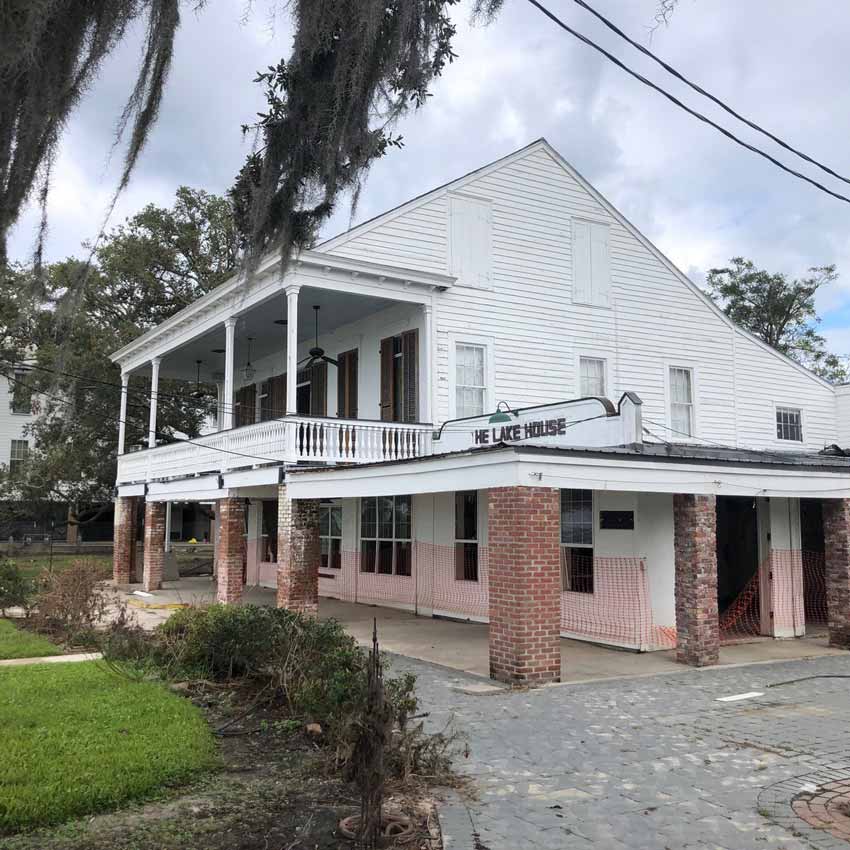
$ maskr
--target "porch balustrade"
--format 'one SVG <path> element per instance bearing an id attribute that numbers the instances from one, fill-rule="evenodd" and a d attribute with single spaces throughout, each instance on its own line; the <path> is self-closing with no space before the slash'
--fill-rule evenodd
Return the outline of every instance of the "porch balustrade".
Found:
<path id="1" fill-rule="evenodd" d="M 409 424 L 299 416 L 287 416 L 282 418 L 209 434 L 190 441 L 183 441 L 121 455 L 118 460 L 118 484 L 144 482 L 263 466 L 268 464 L 305 462 L 322 464 L 379 462 L 425 456 L 432 453 L 432 425 Z"/>

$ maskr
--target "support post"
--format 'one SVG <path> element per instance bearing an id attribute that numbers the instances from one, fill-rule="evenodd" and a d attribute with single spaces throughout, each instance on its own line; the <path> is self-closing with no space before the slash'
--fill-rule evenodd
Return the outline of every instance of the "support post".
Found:
<path id="1" fill-rule="evenodd" d="M 826 572 L 826 587 L 829 639 L 830 645 L 839 648 L 850 649 L 850 499 L 830 499 L 822 502 L 823 514 Z"/>
<path id="2" fill-rule="evenodd" d="M 287 299 L 287 370 L 286 393 L 286 411 L 288 415 L 297 413 L 297 375 L 298 353 L 298 295 L 301 287 L 297 285 L 290 285 L 285 288 Z"/>
<path id="3" fill-rule="evenodd" d="M 143 590 L 149 592 L 161 589 L 165 562 L 165 543 L 166 503 L 147 501 L 145 505 L 144 544 Z"/>
<path id="4" fill-rule="evenodd" d="M 225 330 L 225 372 L 224 376 L 222 430 L 230 430 L 233 426 L 234 367 L 235 359 L 235 339 L 236 319 L 232 317 L 225 320 L 224 324 Z"/>
<path id="5" fill-rule="evenodd" d="M 514 684 L 540 684 L 559 681 L 561 674 L 560 621 L 560 490 L 551 488 L 521 486 L 490 489 L 488 496 L 489 576 L 489 640 L 490 674 L 492 678 Z"/>
<path id="6" fill-rule="evenodd" d="M 433 308 L 432 304 L 425 304 L 424 309 L 424 325 L 422 361 L 424 369 L 421 384 L 423 388 L 422 399 L 421 421 L 428 423 L 433 421 L 433 355 L 434 346 L 433 341 Z"/>
<path id="7" fill-rule="evenodd" d="M 130 374 L 122 371 L 121 376 L 121 390 L 118 440 L 117 453 L 119 456 L 124 454 L 125 450 L 126 434 L 126 425 L 128 394 L 128 389 Z"/>
<path id="8" fill-rule="evenodd" d="M 319 500 L 292 500 L 288 497 L 285 485 L 280 485 L 278 509 L 278 551 L 277 606 L 313 616 L 318 614 L 318 576 L 321 557 L 319 530 Z"/>
<path id="9" fill-rule="evenodd" d="M 161 360 L 158 356 L 151 360 L 151 386 L 150 409 L 148 444 L 150 448 L 156 448 L 157 415 L 158 395 L 159 376 Z"/>
<path id="10" fill-rule="evenodd" d="M 236 603 L 241 599 L 244 587 L 243 576 L 246 553 L 245 526 L 245 507 L 243 498 L 229 497 L 218 500 L 219 538 L 219 551 L 217 561 L 217 601 L 223 603 Z"/>
<path id="11" fill-rule="evenodd" d="M 137 517 L 138 505 L 140 497 L 134 496 L 120 496 L 115 499 L 114 522 L 113 567 L 113 578 L 116 585 L 127 585 L 136 580 L 136 557 Z"/>
<path id="12" fill-rule="evenodd" d="M 716 533 L 716 500 L 714 495 L 673 494 L 676 623 L 677 627 L 677 660 L 682 663 L 698 667 L 717 664 L 719 659 L 719 628 L 717 582 Z"/>

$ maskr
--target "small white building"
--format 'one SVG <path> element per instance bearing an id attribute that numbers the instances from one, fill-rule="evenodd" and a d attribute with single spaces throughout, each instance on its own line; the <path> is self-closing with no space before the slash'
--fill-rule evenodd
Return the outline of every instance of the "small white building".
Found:
<path id="1" fill-rule="evenodd" d="M 547 680 L 559 676 L 558 636 L 567 635 L 642 651 L 677 646 L 682 661 L 712 664 L 720 641 L 748 635 L 797 636 L 828 623 L 834 643 L 850 643 L 850 460 L 833 447 L 850 445 L 850 388 L 835 388 L 737 327 L 543 139 L 299 254 L 283 277 L 272 259 L 251 278 L 236 277 L 112 355 L 124 374 L 152 376 L 150 449 L 126 454 L 120 433 L 115 580 L 133 579 L 131 518 L 142 499 L 147 504 L 145 585 L 160 583 L 166 502 L 216 502 L 218 598 L 235 602 L 245 584 L 277 586 L 279 604 L 314 611 L 316 594 L 410 609 L 414 612 L 490 622 L 492 675 L 514 681 Z M 202 379 L 218 383 L 219 431 L 196 440 L 156 446 L 156 394 L 159 376 L 195 381 L 199 361 Z"/>

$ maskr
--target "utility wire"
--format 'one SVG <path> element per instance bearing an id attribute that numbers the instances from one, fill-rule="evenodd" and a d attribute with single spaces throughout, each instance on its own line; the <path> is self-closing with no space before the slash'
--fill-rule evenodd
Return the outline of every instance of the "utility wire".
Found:
<path id="1" fill-rule="evenodd" d="M 686 77 L 643 45 L 635 41 L 611 21 L 583 0 L 572 0 L 578 5 L 593 15 L 609 29 L 618 35 L 636 49 L 660 65 L 663 69 L 698 93 L 710 100 L 725 111 L 752 129 L 762 134 L 783 148 L 845 183 L 850 184 L 850 179 L 838 173 L 828 166 L 811 157 L 784 141 L 779 137 L 739 113 L 720 99 Z"/>
<path id="2" fill-rule="evenodd" d="M 777 159 L 759 148 L 741 139 L 705 115 L 691 108 L 661 87 L 628 66 L 601 46 L 572 28 L 537 0 L 527 1 L 558 26 L 601 54 L 634 78 L 657 92 L 690 115 L 707 124 L 735 143 L 763 158 L 785 172 L 802 180 L 838 200 L 850 204 L 850 198 L 832 190 L 823 184 L 787 166 Z"/>

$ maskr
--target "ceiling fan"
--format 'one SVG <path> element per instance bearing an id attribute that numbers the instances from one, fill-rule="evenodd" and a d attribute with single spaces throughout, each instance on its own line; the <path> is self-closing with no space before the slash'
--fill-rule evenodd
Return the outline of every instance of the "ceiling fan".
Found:
<path id="1" fill-rule="evenodd" d="M 318 345 L 318 320 L 320 305 L 314 305 L 313 308 L 315 312 L 315 346 L 309 350 L 308 356 L 300 361 L 298 365 L 306 363 L 305 368 L 311 369 L 315 365 L 324 362 L 328 363 L 338 368 L 338 362 L 334 359 L 325 355 L 325 350 Z"/>

